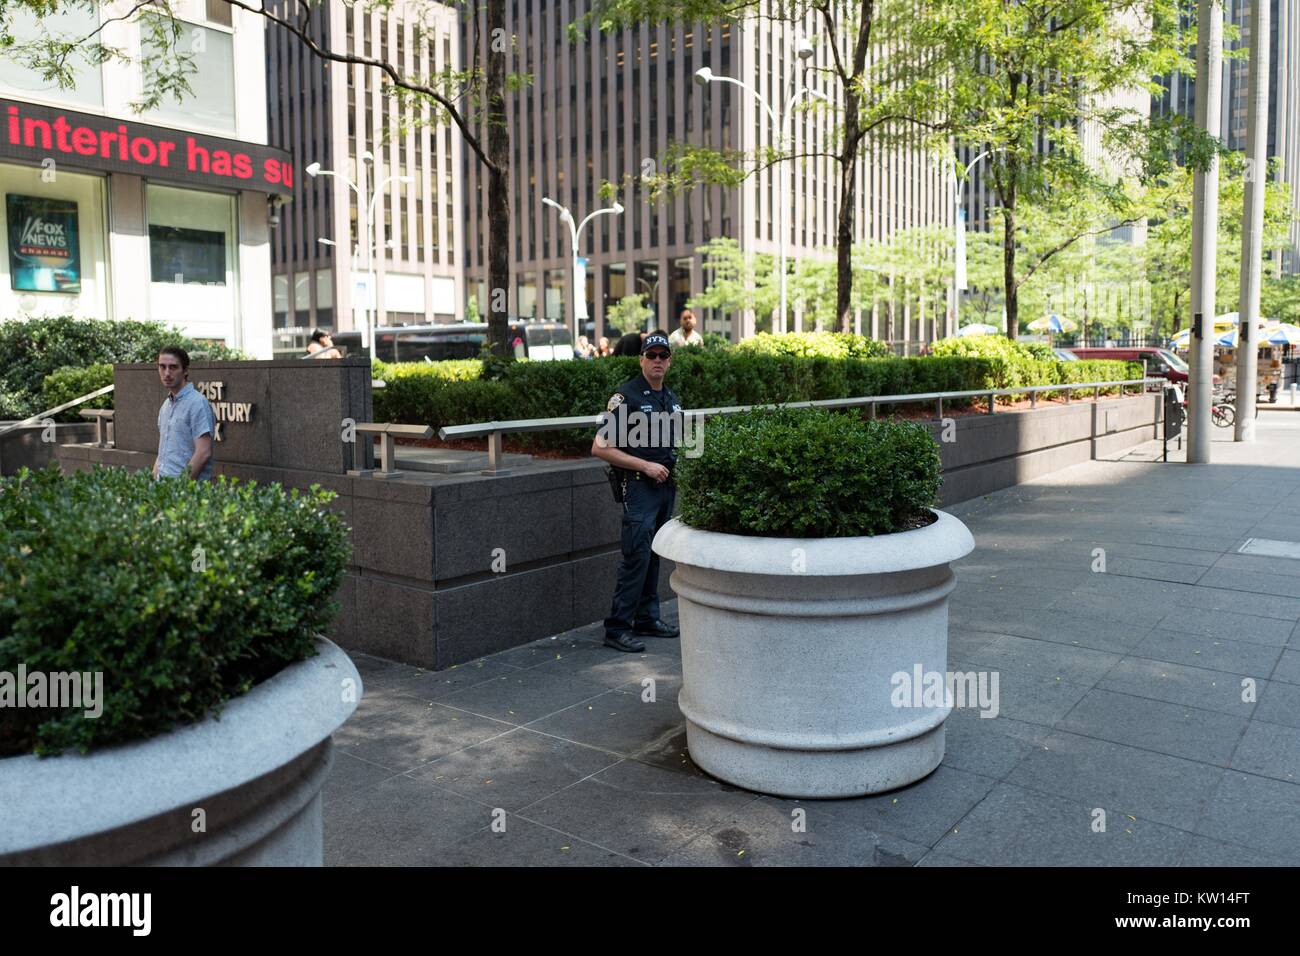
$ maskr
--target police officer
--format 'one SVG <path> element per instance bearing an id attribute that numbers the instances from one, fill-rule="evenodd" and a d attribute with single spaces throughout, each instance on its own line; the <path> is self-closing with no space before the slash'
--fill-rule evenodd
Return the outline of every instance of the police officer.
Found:
<path id="1" fill-rule="evenodd" d="M 680 433 L 680 405 L 677 396 L 663 384 L 672 359 L 668 336 L 657 330 L 645 336 L 640 351 L 641 374 L 621 385 L 608 401 L 605 420 L 593 443 L 592 454 L 610 464 L 621 478 L 623 491 L 622 554 L 610 616 L 605 619 L 605 644 L 624 652 L 640 652 L 646 648 L 640 637 L 678 638 L 680 632 L 661 621 L 658 595 L 659 559 L 650 548 L 655 534 L 672 517 L 675 495 L 672 474 L 677 454 L 674 444 Z M 674 422 L 675 427 L 662 428 L 664 422 Z"/>

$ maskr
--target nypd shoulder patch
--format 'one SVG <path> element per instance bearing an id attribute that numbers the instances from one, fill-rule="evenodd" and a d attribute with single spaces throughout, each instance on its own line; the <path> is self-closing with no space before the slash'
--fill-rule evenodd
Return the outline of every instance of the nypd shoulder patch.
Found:
<path id="1" fill-rule="evenodd" d="M 620 393 L 615 393 L 609 400 L 607 404 L 607 411 L 614 411 L 624 400 L 624 396 Z"/>

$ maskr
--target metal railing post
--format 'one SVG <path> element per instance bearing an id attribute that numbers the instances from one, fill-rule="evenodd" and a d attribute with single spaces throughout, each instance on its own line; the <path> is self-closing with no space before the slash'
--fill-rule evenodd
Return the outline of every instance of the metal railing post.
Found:
<path id="1" fill-rule="evenodd" d="M 488 468 L 485 473 L 490 474 L 499 474 L 502 470 L 503 456 L 503 436 L 501 432 L 495 431 L 488 435 Z"/>
<path id="2" fill-rule="evenodd" d="M 991 391 L 988 394 L 988 409 L 987 413 L 991 415 L 995 413 L 995 393 Z"/>
<path id="3" fill-rule="evenodd" d="M 380 435 L 380 463 L 379 474 L 389 476 L 393 474 L 395 461 L 395 440 L 393 435 L 385 432 Z"/>

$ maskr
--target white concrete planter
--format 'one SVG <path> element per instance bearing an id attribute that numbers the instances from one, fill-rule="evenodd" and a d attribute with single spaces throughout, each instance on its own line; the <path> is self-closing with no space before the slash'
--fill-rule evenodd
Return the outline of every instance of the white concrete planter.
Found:
<path id="1" fill-rule="evenodd" d="M 28 755 L 0 759 L 0 865 L 244 865 L 319 866 L 324 862 L 320 790 L 332 763 L 331 734 L 352 714 L 363 690 L 360 678 L 348 655 L 323 637 L 317 641 L 318 656 L 292 665 L 223 706 L 221 715 L 154 738 L 94 752 L 45 758 Z M 205 828 L 196 833 L 199 818 Z"/>
<path id="2" fill-rule="evenodd" d="M 947 671 L 948 598 L 956 582 L 948 563 L 967 555 L 975 545 L 967 528 L 956 517 L 937 511 L 937 522 L 920 529 L 885 536 L 809 539 L 764 538 L 699 531 L 673 519 L 656 534 L 653 550 L 677 564 L 670 583 L 678 596 L 684 681 L 678 703 L 687 721 L 689 754 L 696 764 L 713 776 L 751 790 L 791 797 L 847 797 L 889 790 L 920 779 L 937 767 L 944 755 L 944 723 L 951 707 L 895 706 L 893 674 Z"/>

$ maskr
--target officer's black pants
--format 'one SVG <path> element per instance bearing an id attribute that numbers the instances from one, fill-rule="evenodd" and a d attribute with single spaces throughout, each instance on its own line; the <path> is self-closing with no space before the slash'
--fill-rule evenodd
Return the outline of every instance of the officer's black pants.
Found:
<path id="1" fill-rule="evenodd" d="M 671 480 L 660 484 L 642 475 L 640 479 L 630 478 L 627 483 L 621 534 L 622 557 L 619 566 L 615 593 L 609 617 L 604 620 L 606 633 L 619 633 L 632 630 L 635 626 L 648 625 L 659 619 L 660 612 L 658 595 L 659 559 L 650 548 L 655 534 L 672 516 L 675 499 L 675 487 Z"/>

